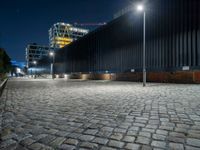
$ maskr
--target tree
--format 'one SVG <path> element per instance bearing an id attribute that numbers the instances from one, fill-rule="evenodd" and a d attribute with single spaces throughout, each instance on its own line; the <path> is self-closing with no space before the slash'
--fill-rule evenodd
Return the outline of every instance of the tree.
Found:
<path id="1" fill-rule="evenodd" d="M 3 74 L 9 72 L 12 68 L 11 64 L 11 60 L 9 56 L 7 55 L 6 51 L 2 48 L 0 48 L 0 74 Z"/>

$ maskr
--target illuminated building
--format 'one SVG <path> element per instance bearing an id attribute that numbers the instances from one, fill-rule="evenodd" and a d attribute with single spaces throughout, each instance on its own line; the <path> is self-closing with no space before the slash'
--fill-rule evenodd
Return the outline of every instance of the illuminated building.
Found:
<path id="1" fill-rule="evenodd" d="M 72 25 L 64 23 L 56 23 L 50 28 L 49 33 L 49 37 L 50 47 L 52 47 L 56 49 L 64 47 L 64 46 L 69 44 L 74 41 L 87 34 L 89 31 L 85 29 L 74 27 Z"/>
<path id="2" fill-rule="evenodd" d="M 53 49 L 48 46 L 39 45 L 35 43 L 32 44 L 29 44 L 26 49 L 26 57 L 27 67 L 30 67 L 33 63 L 33 61 L 38 61 L 42 58 L 49 55 L 49 52 Z"/>

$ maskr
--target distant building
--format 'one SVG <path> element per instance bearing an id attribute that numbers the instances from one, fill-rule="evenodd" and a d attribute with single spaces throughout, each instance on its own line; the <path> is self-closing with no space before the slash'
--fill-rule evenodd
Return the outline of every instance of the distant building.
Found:
<path id="1" fill-rule="evenodd" d="M 50 47 L 57 49 L 60 48 L 64 47 L 64 46 L 69 44 L 74 41 L 87 34 L 89 31 L 85 29 L 74 27 L 72 25 L 64 23 L 56 23 L 50 28 L 49 33 L 49 37 Z"/>
<path id="2" fill-rule="evenodd" d="M 53 49 L 48 46 L 39 45 L 35 43 L 31 44 L 29 44 L 26 49 L 26 60 L 28 69 L 32 64 L 33 66 L 33 62 L 35 61 L 39 61 L 42 58 L 46 56 L 48 56 L 50 51 L 53 50 Z"/>

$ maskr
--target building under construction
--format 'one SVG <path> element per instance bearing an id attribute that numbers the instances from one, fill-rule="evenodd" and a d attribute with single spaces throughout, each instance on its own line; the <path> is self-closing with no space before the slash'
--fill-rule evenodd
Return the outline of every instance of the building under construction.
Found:
<path id="1" fill-rule="evenodd" d="M 64 23 L 56 23 L 50 28 L 49 33 L 49 37 L 50 47 L 57 49 L 61 48 L 67 45 L 81 37 L 82 37 L 88 33 L 89 31 L 85 29 L 74 27 L 72 25 Z"/>

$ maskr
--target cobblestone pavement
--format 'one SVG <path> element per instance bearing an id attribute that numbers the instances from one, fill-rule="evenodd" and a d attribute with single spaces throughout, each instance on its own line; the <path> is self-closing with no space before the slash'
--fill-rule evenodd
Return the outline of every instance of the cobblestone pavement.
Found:
<path id="1" fill-rule="evenodd" d="M 163 149 L 182 150 L 200 150 L 200 85 L 162 84 L 150 84 L 144 89 L 141 83 L 121 82 L 88 81 L 40 80 L 24 80 L 16 79 L 9 81 L 0 101 L 1 117 L 1 140 L 0 149 L 35 150 L 41 150 L 64 149 L 69 150 L 78 149 L 82 150 L 87 149 L 111 150 L 120 149 L 136 150 L 140 149 L 147 150 L 159 150 Z"/>

